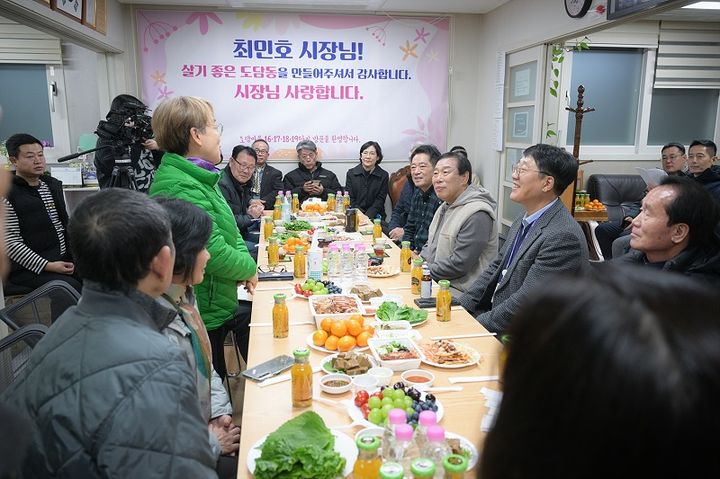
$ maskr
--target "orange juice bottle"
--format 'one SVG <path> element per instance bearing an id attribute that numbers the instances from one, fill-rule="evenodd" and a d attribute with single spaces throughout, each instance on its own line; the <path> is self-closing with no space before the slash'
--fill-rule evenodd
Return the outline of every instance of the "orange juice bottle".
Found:
<path id="1" fill-rule="evenodd" d="M 306 274 L 306 258 L 304 246 L 295 246 L 294 267 L 294 278 L 304 278 Z"/>
<path id="2" fill-rule="evenodd" d="M 271 236 L 269 239 L 269 243 L 267 248 L 268 254 L 268 265 L 275 268 L 279 263 L 279 247 L 277 237 Z"/>
<path id="3" fill-rule="evenodd" d="M 376 219 L 374 220 L 373 231 L 373 238 L 378 239 L 376 238 L 381 238 L 383 233 L 382 230 L 381 220 L 380 219 Z"/>
<path id="4" fill-rule="evenodd" d="M 273 334 L 273 338 L 288 338 L 289 320 L 289 315 L 286 303 L 286 294 L 276 294 L 273 296 L 275 303 L 272 312 Z"/>
<path id="5" fill-rule="evenodd" d="M 272 236 L 273 230 L 273 218 L 270 216 L 266 216 L 265 218 L 264 216 L 263 231 L 263 235 L 266 240 L 267 240 Z"/>
<path id="6" fill-rule="evenodd" d="M 422 268 L 423 261 L 422 258 L 416 258 L 413 262 L 413 267 L 411 273 L 411 293 L 415 295 L 421 295 L 421 285 L 423 273 Z"/>
<path id="7" fill-rule="evenodd" d="M 378 454 L 378 450 L 380 445 L 380 439 L 376 436 L 362 436 L 355 441 L 359 451 L 358 457 L 354 465 L 353 472 L 354 479 L 379 479 L 379 471 L 382 464 L 382 460 Z"/>
<path id="8" fill-rule="evenodd" d="M 444 322 L 450 321 L 451 317 L 451 305 L 452 297 L 449 288 L 451 283 L 447 280 L 440 280 L 438 284 L 440 288 L 436 298 L 436 317 L 437 321 Z"/>
<path id="9" fill-rule="evenodd" d="M 294 350 L 293 354 L 295 361 L 291 369 L 291 379 L 292 403 L 293 407 L 306 407 L 311 406 L 312 402 L 313 386 L 312 367 L 309 363 L 309 350 L 303 346 Z"/>
<path id="10" fill-rule="evenodd" d="M 329 192 L 328 196 L 326 206 L 328 212 L 334 212 L 336 209 L 336 201 L 335 194 Z"/>
<path id="11" fill-rule="evenodd" d="M 282 219 L 282 210 L 281 205 L 276 205 L 274 206 L 272 219 L 275 221 Z"/>
<path id="12" fill-rule="evenodd" d="M 297 214 L 299 211 L 299 197 L 297 193 L 294 193 L 292 196 L 291 209 L 292 213 Z"/>
<path id="13" fill-rule="evenodd" d="M 412 267 L 412 253 L 410 249 L 410 241 L 401 241 L 402 248 L 400 254 L 400 272 L 410 272 Z"/>

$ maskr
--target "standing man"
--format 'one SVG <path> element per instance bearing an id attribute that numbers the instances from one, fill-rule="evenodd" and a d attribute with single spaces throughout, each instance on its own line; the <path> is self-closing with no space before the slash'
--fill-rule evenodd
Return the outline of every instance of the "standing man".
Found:
<path id="1" fill-rule="evenodd" d="M 407 220 L 404 229 L 402 241 L 410 241 L 410 248 L 417 253 L 422 249 L 428 239 L 428 229 L 436 210 L 442 201 L 436 195 L 432 184 L 433 170 L 440 156 L 439 150 L 433 145 L 420 145 L 414 149 L 411 155 L 411 177 L 416 188 L 411 199 Z"/>
<path id="2" fill-rule="evenodd" d="M 22 468 L 21 477 L 95 478 L 104 477 L 164 478 L 169 477 L 215 478 L 215 458 L 210 446 L 207 423 L 202 416 L 195 377 L 184 352 L 163 335 L 162 330 L 178 313 L 174 308 L 165 308 L 156 301 L 171 285 L 175 257 L 170 223 L 163 208 L 144 194 L 120 188 L 103 189 L 82 201 L 74 212 L 68 228 L 69 243 L 75 257 L 78 271 L 85 281 L 82 298 L 60 316 L 46 335 L 35 347 L 22 374 L 0 396 L 0 402 L 10 405 L 15 413 L 30 420 L 30 446 Z"/>
<path id="3" fill-rule="evenodd" d="M 436 212 L 429 227 L 427 244 L 423 247 L 420 254 L 429 266 L 432 278 L 436 281 L 445 279 L 450 281 L 453 293 L 462 294 L 476 280 L 497 254 L 496 203 L 488 191 L 471 184 L 472 172 L 471 164 L 464 154 L 456 152 L 442 154 L 436 165 L 433 176 L 433 187 L 437 195 L 443 202 Z"/>
<path id="4" fill-rule="evenodd" d="M 277 169 L 267 164 L 269 156 L 269 146 L 266 140 L 262 139 L 257 139 L 252 143 L 252 147 L 257 155 L 257 160 L 253 176 L 252 191 L 253 197 L 258 197 L 263 203 L 264 209 L 271 210 L 274 204 L 275 198 L 278 192 L 283 189 L 282 173 Z"/>
<path id="5" fill-rule="evenodd" d="M 720 166 L 714 165 L 714 163 L 717 159 L 717 146 L 712 140 L 694 140 L 689 147 L 688 162 L 688 171 L 695 180 L 702 184 L 704 188 L 708 191 L 717 205 L 720 205 Z"/>
<path id="6" fill-rule="evenodd" d="M 284 185 L 286 190 L 290 190 L 294 194 L 298 194 L 300 203 L 311 197 L 317 197 L 323 200 L 327 199 L 328 193 L 332 193 L 342 189 L 336 175 L 332 172 L 322 167 L 322 163 L 317 161 L 317 148 L 314 142 L 310 140 L 303 140 L 298 143 L 296 147 L 299 162 L 298 167 L 285 175 L 284 180 Z"/>
<path id="7" fill-rule="evenodd" d="M 513 183 L 510 199 L 523 207 L 526 211 L 516 219 L 510 229 L 505 243 L 495 259 L 459 299 L 460 303 L 488 330 L 500 334 L 504 332 L 530 292 L 555 274 L 575 272 L 588 263 L 589 256 L 585 238 L 580 227 L 558 197 L 577 178 L 578 162 L 572 155 L 558 147 L 542 144 L 537 144 L 526 149 L 521 160 L 513 168 L 512 179 Z"/>
<path id="8" fill-rule="evenodd" d="M 10 161 L 15 168 L 11 190 L 3 201 L 6 208 L 6 225 L 5 240 L 7 253 L 11 261 L 11 271 L 8 278 L 9 283 L 32 290 L 52 280 L 62 280 L 79 292 L 82 286 L 75 274 L 75 269 L 70 253 L 67 248 L 65 235 L 68 219 L 61 182 L 45 173 L 46 165 L 42 143 L 29 134 L 14 134 L 7 140 L 6 145 Z"/>

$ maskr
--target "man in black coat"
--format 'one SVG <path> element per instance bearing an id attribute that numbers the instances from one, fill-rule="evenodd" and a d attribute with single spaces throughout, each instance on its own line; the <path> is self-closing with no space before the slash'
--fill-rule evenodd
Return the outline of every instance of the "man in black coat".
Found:
<path id="1" fill-rule="evenodd" d="M 286 190 L 291 190 L 292 194 L 297 194 L 301 203 L 310 197 L 318 197 L 323 200 L 327 200 L 328 194 L 341 190 L 342 188 L 335 174 L 329 170 L 323 168 L 321 163 L 317 161 L 317 148 L 314 142 L 310 140 L 303 140 L 297 144 L 296 149 L 298 156 L 299 163 L 297 168 L 286 174 L 284 178 L 284 185 Z"/>
<path id="2" fill-rule="evenodd" d="M 68 218 L 61 182 L 45 173 L 46 162 L 41 142 L 36 138 L 27 134 L 14 134 L 6 142 L 9 158 L 16 170 L 12 180 L 12 187 L 6 198 L 2 198 L 6 208 L 6 223 L 5 240 L 8 256 L 11 261 L 11 270 L 7 281 L 15 286 L 35 289 L 52 280 L 62 280 L 79 292 L 82 284 L 74 274 L 74 266 L 66 241 L 65 234 Z"/>
<path id="3" fill-rule="evenodd" d="M 281 171 L 267 164 L 269 156 L 269 144 L 263 139 L 257 139 L 252 143 L 252 147 L 257 155 L 257 160 L 254 174 L 253 175 L 252 192 L 254 197 L 259 197 L 263 204 L 266 210 L 272 210 L 276 195 L 284 186 Z"/>

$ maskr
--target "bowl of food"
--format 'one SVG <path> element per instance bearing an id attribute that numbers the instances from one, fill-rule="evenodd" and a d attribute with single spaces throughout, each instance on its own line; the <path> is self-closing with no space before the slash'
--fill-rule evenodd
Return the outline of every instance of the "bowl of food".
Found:
<path id="1" fill-rule="evenodd" d="M 370 368 L 367 372 L 370 376 L 376 377 L 378 381 L 378 386 L 389 386 L 394 372 L 391 368 L 379 366 Z"/>
<path id="2" fill-rule="evenodd" d="M 337 319 L 345 319 L 357 314 L 361 315 L 365 313 L 362 303 L 357 295 L 349 294 L 329 294 L 325 295 L 314 295 L 309 297 L 309 305 L 311 313 L 315 319 L 319 328 L 323 319 L 329 317 Z"/>
<path id="3" fill-rule="evenodd" d="M 345 374 L 335 373 L 333 374 L 328 374 L 320 379 L 320 387 L 322 391 L 331 394 L 341 394 L 350 390 L 352 386 L 352 378 Z"/>
<path id="4" fill-rule="evenodd" d="M 420 364 L 424 357 L 421 351 L 409 337 L 403 337 L 393 339 L 387 338 L 383 339 L 377 338 L 372 338 L 368 340 L 368 344 L 373 355 L 381 366 L 390 368 L 394 371 L 402 371 L 419 368 Z"/>
<path id="5" fill-rule="evenodd" d="M 401 375 L 401 380 L 410 387 L 413 387 L 419 390 L 423 390 L 432 386 L 435 378 L 434 374 L 429 371 L 418 369 L 411 369 L 403 372 Z"/>

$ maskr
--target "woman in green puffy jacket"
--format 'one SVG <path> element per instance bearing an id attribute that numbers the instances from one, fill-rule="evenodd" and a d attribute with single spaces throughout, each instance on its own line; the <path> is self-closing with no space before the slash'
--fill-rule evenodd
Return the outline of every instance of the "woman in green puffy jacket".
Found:
<path id="1" fill-rule="evenodd" d="M 176 97 L 162 102 L 155 110 L 152 120 L 152 126 L 157 142 L 166 153 L 163 157 L 150 188 L 150 195 L 180 198 L 192 203 L 206 211 L 213 220 L 212 232 L 207 248 L 211 256 L 206 268 L 204 281 L 195 288 L 199 310 L 208 331 L 212 347 L 213 363 L 218 374 L 224 378 L 226 374 L 223 343 L 228 332 L 233 329 L 238 334 L 240 350 L 246 360 L 249 335 L 250 307 L 246 304 L 239 304 L 237 298 L 237 285 L 242 282 L 251 293 L 257 283 L 256 264 L 250 255 L 239 232 L 230 208 L 217 187 L 221 172 L 216 167 L 221 161 L 220 139 L 223 126 L 216 122 L 213 109 L 210 103 L 203 99 L 195 97 Z"/>

